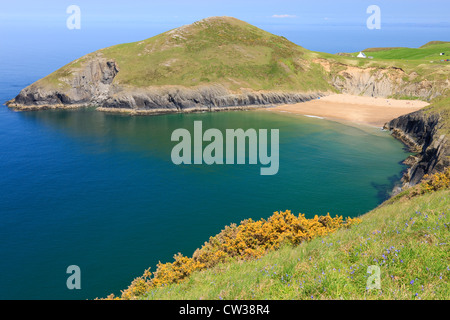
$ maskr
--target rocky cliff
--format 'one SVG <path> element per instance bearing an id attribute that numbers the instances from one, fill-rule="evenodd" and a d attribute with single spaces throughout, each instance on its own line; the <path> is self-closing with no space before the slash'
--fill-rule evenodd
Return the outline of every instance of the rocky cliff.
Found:
<path id="1" fill-rule="evenodd" d="M 39 110 L 55 108 L 72 108 L 88 106 L 95 106 L 101 111 L 140 113 L 209 111 L 225 110 L 235 108 L 244 108 L 304 102 L 323 96 L 327 93 L 321 92 L 300 93 L 296 92 L 256 91 L 249 89 L 242 89 L 234 93 L 221 84 L 203 85 L 194 87 L 174 86 L 152 86 L 144 88 L 134 87 L 113 82 L 120 70 L 116 61 L 103 58 L 101 54 L 97 54 L 95 58 L 91 58 L 72 69 L 70 75 L 59 77 L 59 84 L 51 83 L 44 78 L 24 89 L 13 99 L 5 103 L 11 108 L 18 110 Z"/>
<path id="2" fill-rule="evenodd" d="M 424 100 L 431 100 L 442 95 L 450 86 L 449 78 L 439 78 L 431 81 L 419 76 L 415 71 L 407 73 L 401 68 L 391 66 L 363 68 L 337 62 L 328 61 L 323 59 L 316 59 L 315 62 L 320 64 L 331 75 L 330 82 L 336 89 L 343 93 L 376 97 L 408 96 L 419 97 Z M 385 124 L 384 128 L 391 131 L 393 136 L 403 142 L 415 155 L 405 160 L 405 164 L 410 166 L 402 179 L 403 187 L 411 186 L 420 182 L 424 175 L 442 171 L 446 167 L 450 165 L 450 140 L 438 130 L 444 125 L 444 121 L 448 121 L 448 117 L 444 119 L 438 112 L 417 111 L 392 120 Z"/>
<path id="3" fill-rule="evenodd" d="M 140 113 L 163 112 L 215 111 L 236 108 L 242 108 L 295 103 L 307 101 L 323 96 L 323 93 L 297 93 L 275 92 L 256 92 L 249 90 L 245 90 L 240 93 L 232 93 L 224 87 L 220 85 L 213 85 L 194 88 L 177 87 L 171 86 L 155 88 L 139 89 L 120 89 L 104 101 L 100 109 L 102 111 L 119 111 L 130 112 L 139 111 Z"/>
<path id="4" fill-rule="evenodd" d="M 408 96 L 419 97 L 424 100 L 430 100 L 442 94 L 443 91 L 450 86 L 450 79 L 443 79 L 432 81 L 419 76 L 417 72 L 413 71 L 408 73 L 401 68 L 392 66 L 364 67 L 359 67 L 347 64 L 320 59 L 316 59 L 315 62 L 321 65 L 330 75 L 330 84 L 340 92 L 349 94 L 376 97 Z"/>
<path id="5" fill-rule="evenodd" d="M 142 41 L 121 44 L 95 51 L 66 65 L 21 91 L 16 98 L 7 103 L 9 107 L 22 110 L 32 110 L 54 108 L 71 108 L 83 106 L 94 106 L 103 111 L 119 111 L 147 113 L 158 112 L 187 112 L 199 110 L 217 110 L 294 103 L 310 100 L 333 90 L 319 66 L 310 63 L 310 52 L 284 38 L 270 33 L 232 17 L 211 17 L 163 33 Z"/>
<path id="6" fill-rule="evenodd" d="M 112 60 L 108 61 L 106 58 L 97 57 L 88 61 L 78 68 L 74 68 L 70 76 L 61 77 L 61 82 L 57 84 L 47 83 L 45 78 L 42 79 L 22 90 L 16 98 L 7 102 L 8 107 L 19 109 L 42 109 L 58 107 L 69 107 L 93 105 L 98 105 L 107 99 L 113 90 L 112 82 L 119 71 L 117 64 Z"/>
<path id="7" fill-rule="evenodd" d="M 432 81 L 425 80 L 414 82 L 416 74 L 414 73 L 408 75 L 402 69 L 393 67 L 385 68 L 365 68 L 365 69 L 348 66 L 346 69 L 338 73 L 332 80 L 333 85 L 343 93 L 376 97 L 387 97 L 396 95 L 401 96 L 409 96 L 420 97 L 423 99 L 432 99 L 440 94 L 439 86 L 433 85 Z"/>
<path id="8" fill-rule="evenodd" d="M 439 114 L 427 112 L 421 110 L 402 116 L 392 120 L 385 125 L 385 129 L 391 130 L 393 136 L 405 143 L 412 152 L 417 154 L 410 157 L 404 162 L 410 166 L 402 178 L 403 186 L 406 187 L 414 185 L 420 182 L 424 175 L 443 171 L 444 168 L 450 165 L 450 145 L 447 135 L 440 134 L 439 130 L 443 124 L 443 119 Z"/>

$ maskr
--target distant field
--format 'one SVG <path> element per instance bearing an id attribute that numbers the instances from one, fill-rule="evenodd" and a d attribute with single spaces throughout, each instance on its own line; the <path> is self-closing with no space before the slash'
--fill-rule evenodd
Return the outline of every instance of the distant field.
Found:
<path id="1" fill-rule="evenodd" d="M 425 45 L 419 48 L 370 48 L 365 50 L 367 56 L 371 56 L 375 59 L 384 59 L 388 60 L 392 59 L 401 60 L 421 60 L 438 61 L 450 58 L 450 42 L 439 42 Z M 445 53 L 445 56 L 440 56 L 441 51 Z M 356 56 L 359 52 L 351 54 Z"/>

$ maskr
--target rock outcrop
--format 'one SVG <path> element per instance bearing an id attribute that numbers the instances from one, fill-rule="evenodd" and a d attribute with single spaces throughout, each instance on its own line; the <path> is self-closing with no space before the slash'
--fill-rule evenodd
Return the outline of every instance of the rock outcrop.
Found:
<path id="1" fill-rule="evenodd" d="M 392 120 L 385 125 L 385 129 L 391 130 L 393 136 L 405 143 L 412 152 L 417 153 L 415 156 L 410 157 L 404 162 L 410 166 L 402 178 L 403 186 L 406 187 L 414 185 L 420 182 L 424 175 L 443 171 L 445 167 L 450 166 L 450 146 L 448 138 L 444 135 L 439 133 L 442 123 L 441 117 L 435 113 L 430 113 L 421 110 L 402 116 Z"/>
<path id="2" fill-rule="evenodd" d="M 61 77 L 62 81 L 57 85 L 45 83 L 45 78 L 22 90 L 17 97 L 6 104 L 10 107 L 19 110 L 38 110 L 53 108 L 71 108 L 87 106 L 96 106 L 102 111 L 138 112 L 143 113 L 210 111 L 223 110 L 233 108 L 241 108 L 294 103 L 308 101 L 326 95 L 322 93 L 274 92 L 253 91 L 244 89 L 238 93 L 232 92 L 221 85 L 206 85 L 190 88 L 179 86 L 163 86 L 144 88 L 136 88 L 112 83 L 119 71 L 119 67 L 114 60 L 110 60 L 100 57 L 96 57 L 85 62 L 67 77 Z"/>
<path id="3" fill-rule="evenodd" d="M 104 58 L 97 57 L 84 63 L 82 67 L 74 69 L 73 73 L 69 76 L 63 77 L 61 83 L 56 85 L 46 83 L 45 78 L 22 90 L 16 98 L 8 102 L 7 105 L 12 108 L 23 109 L 42 109 L 56 107 L 65 107 L 89 105 L 97 105 L 107 99 L 111 93 L 112 83 L 119 70 L 117 64 L 112 60 L 108 60 Z"/>
<path id="4" fill-rule="evenodd" d="M 420 97 L 425 100 L 431 99 L 439 95 L 442 91 L 441 85 L 427 80 L 417 81 L 412 81 L 418 76 L 414 72 L 410 74 L 406 74 L 401 68 L 392 67 L 386 68 L 359 68 L 351 66 L 346 66 L 344 70 L 339 71 L 332 79 L 333 86 L 343 93 L 358 95 L 377 97 L 402 96 L 409 96 Z M 449 85 L 448 81 L 442 84 L 442 87 Z"/>
<path id="5" fill-rule="evenodd" d="M 421 79 L 419 75 L 415 72 L 407 73 L 401 68 L 392 66 L 378 67 L 359 67 L 342 63 L 329 61 L 324 59 L 315 59 L 314 62 L 320 64 L 330 75 L 330 84 L 340 92 L 349 94 L 376 97 L 396 97 L 408 96 L 419 97 L 423 100 L 430 100 L 440 95 L 444 90 L 450 86 L 450 80 L 431 81 L 426 79 Z"/>
<path id="6" fill-rule="evenodd" d="M 120 90 L 104 101 L 101 107 L 101 111 L 112 111 L 117 110 L 121 111 L 160 112 L 181 112 L 204 111 L 214 111 L 242 107 L 240 108 L 295 103 L 307 101 L 323 96 L 323 93 L 306 93 L 266 92 L 244 91 L 240 93 L 231 93 L 225 87 L 218 85 L 211 85 L 194 88 L 176 87 L 165 87 L 141 89 L 124 89 Z"/>

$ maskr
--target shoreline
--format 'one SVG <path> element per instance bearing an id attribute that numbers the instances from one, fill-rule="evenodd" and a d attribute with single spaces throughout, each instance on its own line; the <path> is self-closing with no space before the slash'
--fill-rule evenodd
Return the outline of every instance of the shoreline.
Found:
<path id="1" fill-rule="evenodd" d="M 266 108 L 267 111 L 285 113 L 342 122 L 381 128 L 388 122 L 403 115 L 417 111 L 429 105 L 429 103 L 421 100 L 402 100 L 372 97 L 358 96 L 347 94 L 333 94 L 321 98 L 300 103 L 280 105 L 268 108 Z"/>
<path id="2" fill-rule="evenodd" d="M 211 112 L 245 110 L 253 110 L 262 109 L 266 111 L 295 115 L 301 115 L 307 117 L 336 121 L 348 125 L 360 125 L 378 128 L 383 128 L 385 124 L 394 119 L 419 110 L 429 105 L 429 103 L 421 100 L 402 100 L 373 97 L 359 96 L 347 94 L 323 94 L 325 95 L 302 102 L 293 103 L 267 104 L 256 104 L 218 107 L 214 106 L 209 107 L 205 106 L 199 106 L 181 109 L 165 108 L 153 108 L 149 109 L 129 108 L 113 108 L 97 106 L 90 103 L 76 104 L 35 105 L 29 106 L 12 103 L 6 103 L 7 107 L 15 111 L 65 110 L 93 107 L 98 111 L 111 114 L 126 114 L 132 116 L 142 116 L 181 113 Z"/>

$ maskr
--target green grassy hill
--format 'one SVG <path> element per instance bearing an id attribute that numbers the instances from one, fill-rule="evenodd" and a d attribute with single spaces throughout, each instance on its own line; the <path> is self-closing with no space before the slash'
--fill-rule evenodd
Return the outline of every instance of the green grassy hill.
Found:
<path id="1" fill-rule="evenodd" d="M 370 67 L 385 68 L 393 66 L 404 69 L 407 74 L 414 72 L 419 76 L 412 81 L 433 80 L 446 80 L 450 67 L 437 62 L 444 58 L 450 57 L 450 42 L 433 41 L 419 48 L 370 48 L 365 51 L 375 59 L 359 59 L 355 57 L 359 52 L 350 54 L 350 57 L 310 51 L 284 38 L 265 31 L 243 21 L 230 17 L 211 17 L 163 33 L 143 41 L 121 44 L 102 49 L 77 59 L 37 82 L 40 86 L 47 87 L 65 88 L 69 77 L 87 62 L 99 56 L 116 62 L 120 69 L 113 83 L 118 85 L 138 87 L 161 86 L 166 85 L 192 87 L 201 85 L 220 84 L 233 91 L 245 88 L 256 90 L 298 91 L 302 92 L 313 91 L 336 91 L 329 82 L 341 64 L 365 68 Z M 320 63 L 316 63 L 318 58 L 326 60 L 337 67 L 329 71 L 325 71 Z M 446 56 L 439 56 L 439 52 L 446 52 Z"/>
<path id="2" fill-rule="evenodd" d="M 139 87 L 170 85 L 179 85 L 189 87 L 208 84 L 221 84 L 231 90 L 249 88 L 255 90 L 297 90 L 304 91 L 315 90 L 326 91 L 332 89 L 326 80 L 327 76 L 319 66 L 311 63 L 311 55 L 309 51 L 287 40 L 286 38 L 274 35 L 240 20 L 229 17 L 212 17 L 184 26 L 180 27 L 142 41 L 117 45 L 94 52 L 71 63 L 45 78 L 43 82 L 57 84 L 62 78 L 70 76 L 74 70 L 90 59 L 99 55 L 116 61 L 121 71 L 114 80 L 115 84 Z"/>
<path id="3" fill-rule="evenodd" d="M 153 289 L 139 298 L 146 299 L 450 299 L 450 257 L 448 253 L 450 249 L 450 193 L 448 189 L 411 198 L 403 198 L 391 201 L 362 216 L 362 223 L 349 229 L 342 229 L 332 234 L 303 243 L 295 247 L 287 246 L 268 254 L 257 260 L 246 262 L 237 262 L 219 265 L 211 269 L 195 273 L 181 283 Z M 368 277 L 367 268 L 372 264 L 380 267 L 381 289 L 366 290 Z"/>
<path id="4" fill-rule="evenodd" d="M 211 17 L 163 33 L 145 40 L 117 45 L 93 52 L 72 62 L 22 90 L 16 98 L 7 103 L 13 108 L 27 110 L 84 106 L 97 106 L 103 111 L 137 109 L 141 110 L 170 109 L 199 109 L 216 104 L 211 102 L 211 97 L 227 106 L 235 106 L 239 101 L 231 97 L 236 94 L 244 96 L 244 102 L 247 93 L 266 94 L 325 94 L 333 92 L 348 92 L 372 96 L 430 100 L 441 94 L 448 85 L 448 75 L 450 71 L 450 63 L 440 61 L 439 52 L 449 52 L 450 43 L 434 41 L 419 48 L 379 48 L 369 49 L 373 59 L 360 59 L 354 54 L 344 56 L 311 51 L 291 42 L 284 37 L 275 35 L 232 17 Z M 202 97 L 193 99 L 192 93 Z M 265 104 L 271 99 L 263 98 Z M 178 100 L 171 101 L 174 95 Z"/>

